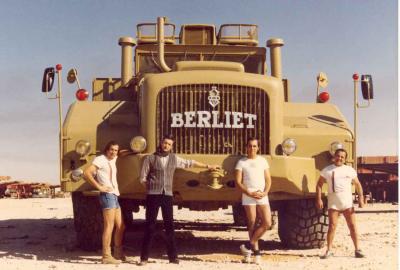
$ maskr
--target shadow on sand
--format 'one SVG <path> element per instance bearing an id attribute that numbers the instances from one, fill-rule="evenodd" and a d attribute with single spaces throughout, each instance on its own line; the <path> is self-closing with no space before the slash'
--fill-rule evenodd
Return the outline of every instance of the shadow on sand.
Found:
<path id="1" fill-rule="evenodd" d="M 63 219 L 13 219 L 0 221 L 0 257 L 17 258 L 39 260 L 48 260 L 56 262 L 65 262 L 87 264 L 99 263 L 100 251 L 94 252 L 89 252 L 81 250 L 76 246 L 74 223 L 72 218 L 67 218 Z M 226 254 L 239 255 L 239 251 L 238 247 L 244 242 L 240 239 L 234 239 L 238 231 L 245 231 L 244 227 L 236 227 L 229 223 L 212 223 L 198 222 L 176 221 L 176 235 L 179 253 L 183 255 L 182 260 L 201 260 L 195 256 L 201 255 Z M 144 227 L 143 220 L 138 220 L 126 231 L 124 244 L 127 255 L 137 261 L 140 254 L 140 250 Z M 153 243 L 153 248 L 151 254 L 151 258 L 166 258 L 166 253 L 163 229 L 163 225 L 161 221 L 157 225 L 158 230 Z M 260 248 L 267 251 L 283 248 L 279 241 L 260 241 Z M 192 232 L 198 231 L 209 236 L 195 236 Z M 218 233 L 211 233 L 218 231 L 225 232 L 224 240 Z M 226 237 L 226 231 L 231 233 L 232 237 Z M 203 233 L 209 231 L 210 233 Z"/>

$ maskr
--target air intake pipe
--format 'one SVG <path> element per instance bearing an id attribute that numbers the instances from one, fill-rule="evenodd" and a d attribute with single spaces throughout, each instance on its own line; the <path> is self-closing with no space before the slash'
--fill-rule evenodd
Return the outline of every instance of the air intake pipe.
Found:
<path id="1" fill-rule="evenodd" d="M 120 44 L 122 50 L 121 55 L 121 76 L 122 86 L 124 87 L 128 86 L 129 81 L 132 79 L 133 75 L 133 56 L 132 49 L 136 44 L 136 42 L 134 38 L 130 37 L 121 37 L 119 40 L 119 46 Z"/>
<path id="2" fill-rule="evenodd" d="M 281 79 L 282 79 L 282 72 L 281 53 L 281 49 L 280 47 L 284 45 L 284 41 L 282 39 L 274 38 L 267 41 L 267 45 L 270 49 L 271 67 L 271 76 Z"/>

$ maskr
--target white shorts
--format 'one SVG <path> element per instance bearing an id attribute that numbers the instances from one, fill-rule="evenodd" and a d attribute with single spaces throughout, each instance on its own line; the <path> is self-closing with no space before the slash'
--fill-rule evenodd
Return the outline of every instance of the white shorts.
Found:
<path id="1" fill-rule="evenodd" d="M 243 193 L 242 196 L 242 205 L 269 205 L 269 201 L 268 196 L 266 196 L 260 199 L 257 199 L 250 197 Z"/>
<path id="2" fill-rule="evenodd" d="M 342 192 L 338 193 L 329 193 L 328 196 L 328 209 L 332 209 L 340 211 L 343 211 L 347 209 L 353 208 L 353 198 L 351 193 L 345 192 Z"/>

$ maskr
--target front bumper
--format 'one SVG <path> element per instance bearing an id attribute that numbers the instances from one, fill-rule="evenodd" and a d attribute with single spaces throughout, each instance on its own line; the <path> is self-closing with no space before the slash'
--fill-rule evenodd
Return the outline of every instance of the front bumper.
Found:
<path id="1" fill-rule="evenodd" d="M 223 172 L 216 177 L 221 188 L 215 189 L 209 187 L 215 179 L 216 175 L 205 169 L 192 168 L 188 169 L 177 169 L 174 176 L 174 196 L 177 201 L 198 201 L 211 202 L 209 201 L 232 202 L 239 201 L 241 197 L 241 193 L 235 186 L 234 168 L 241 156 L 195 155 L 179 155 L 180 157 L 188 159 L 194 159 L 203 163 L 221 165 Z M 269 196 L 270 200 L 294 199 L 304 197 L 314 196 L 316 184 L 318 177 L 318 171 L 315 166 L 315 162 L 313 158 L 282 156 L 264 156 L 268 161 L 272 178 L 272 184 Z M 145 189 L 139 182 L 140 169 L 144 155 L 129 155 L 118 159 L 117 165 L 118 169 L 118 179 L 119 189 L 122 197 L 141 200 L 145 198 Z M 92 189 L 85 181 L 74 182 L 70 180 L 63 182 L 63 190 L 68 191 L 86 191 Z M 197 182 L 197 186 L 190 185 L 193 181 Z"/>

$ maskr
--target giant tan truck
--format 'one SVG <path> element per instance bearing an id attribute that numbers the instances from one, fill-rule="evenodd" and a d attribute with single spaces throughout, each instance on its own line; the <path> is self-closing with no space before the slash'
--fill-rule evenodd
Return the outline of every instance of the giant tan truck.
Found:
<path id="1" fill-rule="evenodd" d="M 183 158 L 194 159 L 207 164 L 218 164 L 223 169 L 214 171 L 202 169 L 178 169 L 174 176 L 174 204 L 181 208 L 205 211 L 232 207 L 234 221 L 239 224 L 243 222 L 243 210 L 240 205 L 241 194 L 235 186 L 234 170 L 236 162 L 246 153 L 245 143 L 250 136 L 260 138 L 260 154 L 269 161 L 272 178 L 272 185 L 269 197 L 272 209 L 278 212 L 278 228 L 280 238 L 284 245 L 293 248 L 313 248 L 322 246 L 326 237 L 328 220 L 326 210 L 317 210 L 314 205 L 315 188 L 320 170 L 330 163 L 332 150 L 344 147 L 349 153 L 348 162 L 353 164 L 354 136 L 348 123 L 337 107 L 327 102 L 305 103 L 291 103 L 289 81 L 282 76 L 281 59 L 281 48 L 284 44 L 282 39 L 274 38 L 267 41 L 271 71 L 267 72 L 267 47 L 259 46 L 257 25 L 247 24 L 225 24 L 220 26 L 218 34 L 215 25 L 203 24 L 181 25 L 179 36 L 175 36 L 175 25 L 160 17 L 156 23 L 145 23 L 137 25 L 137 38 L 121 37 L 118 42 L 122 49 L 121 78 L 94 78 L 91 101 L 85 100 L 89 93 L 81 88 L 77 93 L 78 100 L 70 106 L 64 121 L 60 126 L 61 187 L 63 191 L 72 192 L 75 228 L 79 245 L 85 249 L 95 249 L 101 245 L 102 218 L 96 191 L 83 179 L 83 171 L 102 150 L 108 141 L 116 140 L 124 151 L 117 162 L 121 207 L 126 223 L 130 224 L 134 215 L 144 203 L 145 191 L 139 180 L 140 169 L 144 157 L 154 152 L 161 138 L 168 133 L 175 137 L 174 152 Z M 42 92 L 51 91 L 55 73 L 61 75 L 61 66 L 57 66 L 57 72 L 52 67 L 45 70 Z M 75 82 L 77 71 L 73 69 L 68 73 L 68 81 Z M 61 101 L 61 85 L 59 81 L 59 93 L 56 97 Z"/>

